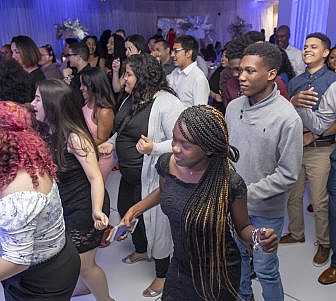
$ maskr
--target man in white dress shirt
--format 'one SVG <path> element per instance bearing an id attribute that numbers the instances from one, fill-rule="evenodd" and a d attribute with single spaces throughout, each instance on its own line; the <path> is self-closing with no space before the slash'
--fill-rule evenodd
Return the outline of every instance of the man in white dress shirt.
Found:
<path id="1" fill-rule="evenodd" d="M 291 63 L 293 68 L 296 75 L 296 76 L 300 74 L 305 72 L 305 65 L 302 58 L 302 51 L 290 45 L 289 46 L 290 31 L 289 27 L 286 25 L 282 25 L 277 29 L 276 34 L 276 44 L 281 48 L 285 50 Z"/>
<path id="2" fill-rule="evenodd" d="M 176 38 L 172 51 L 172 57 L 174 62 L 177 67 L 172 73 L 167 76 L 169 84 L 175 91 L 182 102 L 185 106 L 189 107 L 194 105 L 207 104 L 210 92 L 209 84 L 207 79 L 201 69 L 197 65 L 196 59 L 198 54 L 198 43 L 194 37 L 186 35 Z"/>

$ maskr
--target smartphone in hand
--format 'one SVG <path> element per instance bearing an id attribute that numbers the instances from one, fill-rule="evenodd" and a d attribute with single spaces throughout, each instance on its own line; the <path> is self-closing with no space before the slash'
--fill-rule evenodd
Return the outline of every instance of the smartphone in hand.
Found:
<path id="1" fill-rule="evenodd" d="M 113 241 L 119 241 L 121 238 L 129 233 L 133 233 L 138 223 L 138 219 L 136 218 L 131 222 L 129 226 L 122 224 L 117 225 L 114 229 L 113 228 L 114 232 L 111 239 Z"/>

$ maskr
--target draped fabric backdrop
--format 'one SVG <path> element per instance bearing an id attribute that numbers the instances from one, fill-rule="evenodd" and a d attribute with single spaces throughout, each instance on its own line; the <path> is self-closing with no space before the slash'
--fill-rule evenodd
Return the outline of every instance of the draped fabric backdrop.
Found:
<path id="1" fill-rule="evenodd" d="M 267 36 L 270 35 L 276 22 L 273 5 L 278 0 L 184 0 L 180 1 L 154 0 L 107 0 L 103 2 L 98 0 L 0 0 L 0 18 L 1 22 L 0 33 L 0 45 L 10 42 L 13 36 L 21 34 L 31 36 L 39 46 L 48 43 L 53 45 L 58 54 L 62 47 L 61 41 L 56 41 L 54 24 L 61 23 L 67 19 L 79 19 L 82 25 L 88 29 L 89 33 L 99 36 L 104 29 L 116 30 L 123 27 L 128 34 L 137 33 L 143 34 L 147 38 L 156 32 L 157 20 L 159 16 L 171 17 L 209 15 L 209 23 L 213 24 L 217 40 L 224 42 L 230 39 L 227 29 L 237 16 L 243 17 L 255 30 L 266 29 Z"/>
<path id="2" fill-rule="evenodd" d="M 300 49 L 302 49 L 304 44 L 305 38 L 309 33 L 318 32 L 327 33 L 332 40 L 336 43 L 336 29 L 335 31 L 336 21 L 335 13 L 336 9 L 336 0 L 281 0 L 279 7 L 279 20 L 278 24 L 281 25 L 285 24 L 290 26 L 291 32 L 291 38 L 290 40 L 291 44 Z"/>

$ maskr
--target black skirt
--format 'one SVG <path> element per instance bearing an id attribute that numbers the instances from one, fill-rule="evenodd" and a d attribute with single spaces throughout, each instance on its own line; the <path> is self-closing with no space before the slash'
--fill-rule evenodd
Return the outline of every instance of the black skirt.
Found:
<path id="1" fill-rule="evenodd" d="M 2 282 L 4 289 L 5 301 L 65 301 L 70 300 L 78 279 L 80 268 L 80 258 L 76 249 L 69 238 L 62 250 L 56 255 L 45 262 L 32 266 L 26 270 Z"/>

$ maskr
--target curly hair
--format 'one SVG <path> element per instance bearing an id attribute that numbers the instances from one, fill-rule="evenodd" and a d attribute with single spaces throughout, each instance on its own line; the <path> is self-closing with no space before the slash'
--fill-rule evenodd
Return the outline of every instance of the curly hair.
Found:
<path id="1" fill-rule="evenodd" d="M 46 144 L 32 128 L 33 122 L 31 113 L 23 106 L 9 101 L 0 102 L 0 190 L 6 188 L 15 178 L 19 170 L 24 170 L 31 176 L 34 187 L 39 186 L 38 177 L 46 174 L 51 178 L 56 178 L 56 166 L 53 161 Z"/>
<path id="2" fill-rule="evenodd" d="M 142 53 L 140 54 L 136 54 L 129 57 L 126 64 L 131 68 L 137 80 L 132 92 L 131 95 L 133 98 L 133 102 L 132 115 L 133 115 L 145 107 L 149 103 L 154 102 L 154 96 L 158 91 L 163 90 L 167 91 L 175 96 L 177 96 L 173 89 L 169 87 L 165 74 L 159 62 L 152 56 L 146 53 Z"/>
<path id="3" fill-rule="evenodd" d="M 32 101 L 33 94 L 35 91 L 32 84 L 30 75 L 23 68 L 20 64 L 13 59 L 8 59 L 3 55 L 0 54 L 0 100 L 8 100 L 19 103 L 26 103 Z"/>
<path id="4" fill-rule="evenodd" d="M 240 36 L 230 41 L 227 45 L 226 56 L 227 56 L 229 60 L 237 59 L 241 59 L 243 56 L 244 50 L 249 46 L 250 42 L 250 41 L 243 36 Z"/>
<path id="5" fill-rule="evenodd" d="M 268 42 L 259 42 L 252 44 L 246 48 L 244 52 L 244 56 L 247 55 L 256 55 L 262 58 L 265 65 L 271 69 L 274 69 L 279 70 L 282 62 L 282 55 L 280 50 L 278 46 L 270 43 Z"/>

